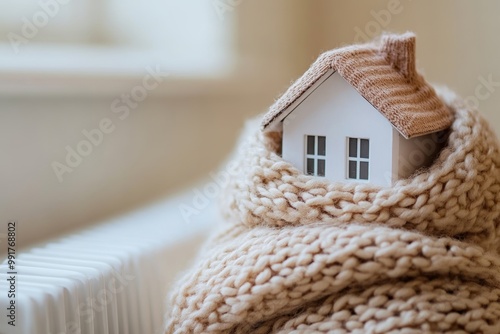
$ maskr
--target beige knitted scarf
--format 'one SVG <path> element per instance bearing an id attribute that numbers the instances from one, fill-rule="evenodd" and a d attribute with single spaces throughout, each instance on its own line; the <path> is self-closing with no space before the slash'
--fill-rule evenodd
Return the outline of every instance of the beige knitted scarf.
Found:
<path id="1" fill-rule="evenodd" d="M 166 333 L 493 333 L 500 333 L 500 156 L 498 143 L 490 128 L 477 112 L 468 108 L 461 99 L 448 92 L 439 92 L 440 97 L 455 114 L 447 144 L 433 165 L 408 179 L 399 181 L 388 189 L 365 184 L 331 183 L 303 174 L 279 156 L 280 134 L 265 136 L 256 126 L 251 126 L 243 137 L 238 156 L 238 175 L 232 178 L 223 197 L 224 223 L 222 229 L 207 244 L 197 264 L 181 281 L 171 297 Z"/>

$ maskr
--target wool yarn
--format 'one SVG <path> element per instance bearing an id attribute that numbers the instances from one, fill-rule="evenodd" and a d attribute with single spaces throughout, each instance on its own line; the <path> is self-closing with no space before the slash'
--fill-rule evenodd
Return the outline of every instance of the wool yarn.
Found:
<path id="1" fill-rule="evenodd" d="M 347 46 L 324 52 L 299 79 L 294 82 L 288 89 L 269 109 L 262 119 L 262 128 L 266 129 L 280 123 L 282 114 L 286 114 L 287 109 L 302 96 L 307 95 L 307 91 L 326 74 L 331 71 L 336 72 L 385 117 L 405 138 L 409 138 L 436 132 L 448 128 L 451 124 L 451 115 L 449 111 L 438 97 L 433 89 L 418 72 L 415 66 L 416 60 L 416 35 L 410 32 L 403 34 L 383 34 L 381 38 L 369 43 Z"/>
<path id="2" fill-rule="evenodd" d="M 485 120 L 453 93 L 439 88 L 438 95 L 454 115 L 447 143 L 431 167 L 418 171 L 410 178 L 398 181 L 390 187 L 380 187 L 367 184 L 333 183 L 303 174 L 280 156 L 280 133 L 261 133 L 256 122 L 249 125 L 240 142 L 240 149 L 234 158 L 238 165 L 221 199 L 223 224 L 206 245 L 196 264 L 179 282 L 171 296 L 165 333 L 492 333 L 500 333 L 500 154 L 497 139 Z"/>

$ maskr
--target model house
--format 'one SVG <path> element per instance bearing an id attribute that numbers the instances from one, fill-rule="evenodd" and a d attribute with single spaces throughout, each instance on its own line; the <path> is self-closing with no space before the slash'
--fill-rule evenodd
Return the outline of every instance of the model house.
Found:
<path id="1" fill-rule="evenodd" d="M 321 55 L 306 73 L 292 85 L 284 95 L 276 101 L 265 116 L 262 125 L 263 131 L 282 131 L 282 157 L 305 173 L 333 181 L 353 182 L 368 182 L 379 185 L 389 185 L 397 179 L 408 177 L 417 170 L 431 163 L 442 146 L 443 131 L 450 127 L 453 115 L 438 97 L 433 89 L 417 72 L 415 66 L 415 36 L 409 33 L 401 35 L 386 35 L 376 44 L 355 45 L 327 52 Z"/>

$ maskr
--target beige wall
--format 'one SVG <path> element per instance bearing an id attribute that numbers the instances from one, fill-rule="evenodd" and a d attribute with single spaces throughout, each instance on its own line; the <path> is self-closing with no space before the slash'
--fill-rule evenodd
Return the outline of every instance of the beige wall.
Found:
<path id="1" fill-rule="evenodd" d="M 357 31 L 362 31 L 368 36 L 378 31 L 390 31 L 397 32 L 414 31 L 417 35 L 417 65 L 428 80 L 434 83 L 444 84 L 455 90 L 464 97 L 475 96 L 476 87 L 481 85 L 481 77 L 486 79 L 490 76 L 499 86 L 486 98 L 480 93 L 490 93 L 483 88 L 479 89 L 479 97 L 483 97 L 479 102 L 479 108 L 500 134 L 500 113 L 495 109 L 500 103 L 500 66 L 498 61 L 500 57 L 500 2 L 495 0 L 470 1 L 466 0 L 421 0 L 417 1 L 405 0 L 335 1 L 319 0 L 318 5 L 319 22 L 318 31 L 320 38 L 314 38 L 317 42 L 314 49 L 321 50 L 329 49 L 338 45 L 351 43 L 358 36 Z M 391 8 L 393 12 L 389 15 L 383 15 L 389 13 Z"/>
<path id="2" fill-rule="evenodd" d="M 364 0 L 354 1 L 318 0 L 313 4 L 297 1 L 287 2 L 296 8 L 293 24 L 283 25 L 281 33 L 289 42 L 285 44 L 289 49 L 284 53 L 291 55 L 296 66 L 290 66 L 288 76 L 290 80 L 294 79 L 306 70 L 321 52 L 340 46 L 370 38 L 383 31 L 394 32 L 414 31 L 417 35 L 417 66 L 430 82 L 449 86 L 463 96 L 479 102 L 479 108 L 496 129 L 500 133 L 500 113 L 495 112 L 495 106 L 500 103 L 500 66 L 497 61 L 500 57 L 500 2 L 496 0 L 471 1 L 467 0 Z M 247 23 L 246 38 L 261 46 L 254 51 L 258 54 L 267 54 L 272 50 L 283 48 L 282 40 L 273 40 L 271 44 L 259 42 L 259 38 L 266 35 L 261 30 L 267 27 L 255 23 L 260 16 L 270 12 L 277 13 L 285 6 L 285 0 L 270 1 L 257 0 L 245 2 L 237 9 L 246 14 Z M 489 78 L 498 85 L 491 93 L 485 89 L 482 81 Z"/>
<path id="3" fill-rule="evenodd" d="M 4 99 L 0 103 L 2 110 L 0 117 L 0 151 L 3 157 L 0 166 L 2 174 L 2 189 L 0 193 L 0 215 L 2 220 L 15 219 L 19 221 L 18 236 L 21 246 L 49 237 L 56 233 L 62 233 L 165 195 L 194 181 L 215 168 L 230 148 L 244 118 L 253 112 L 253 106 L 247 103 L 242 106 L 236 101 L 229 98 L 221 100 L 195 98 L 188 100 L 152 100 L 140 105 L 128 119 L 121 121 L 109 111 L 109 100 L 49 99 Z M 59 181 L 51 165 L 54 160 L 65 164 L 66 144 L 75 149 L 78 142 L 85 138 L 80 131 L 95 129 L 103 117 L 114 120 L 115 131 L 105 135 L 102 144 L 94 148 L 91 154 L 83 158 L 83 162 L 70 173 L 62 175 L 63 183 Z"/>
<path id="4" fill-rule="evenodd" d="M 238 23 L 234 44 L 241 67 L 223 85 L 195 84 L 174 93 L 176 85 L 144 101 L 129 119 L 116 123 L 116 128 L 72 173 L 65 176 L 64 182 L 59 183 L 51 167 L 51 161 L 64 159 L 66 145 L 74 146 L 82 139 L 81 130 L 95 127 L 102 118 L 111 117 L 109 104 L 116 96 L 103 94 L 94 96 L 53 94 L 49 97 L 18 93 L 14 96 L 5 91 L 0 92 L 0 187 L 0 227 L 9 219 L 19 220 L 19 238 L 24 245 L 63 233 L 162 197 L 208 176 L 230 150 L 245 118 L 263 111 L 288 84 L 302 73 L 321 51 L 352 42 L 358 28 L 370 35 L 369 29 L 402 32 L 410 29 L 417 33 L 418 66 L 432 82 L 446 84 L 465 96 L 474 96 L 476 88 L 481 84 L 480 77 L 500 82 L 500 40 L 498 36 L 500 29 L 500 2 L 492 0 L 473 1 L 461 0 L 401 0 L 397 12 L 379 23 L 372 12 L 388 11 L 393 1 L 345 1 L 317 0 L 313 3 L 300 0 L 242 1 L 232 14 Z M 499 86 L 488 97 L 480 101 L 480 109 L 500 133 L 500 115 L 495 109 L 500 99 Z"/>
<path id="5" fill-rule="evenodd" d="M 234 42 L 238 67 L 228 76 L 209 78 L 189 78 L 167 77 L 163 85 L 136 108 L 128 118 L 122 121 L 111 110 L 110 103 L 139 82 L 142 78 L 116 78 L 69 75 L 65 77 L 7 73 L 0 76 L 0 151 L 3 157 L 0 161 L 0 233 L 10 218 L 18 221 L 18 240 L 21 247 L 65 233 L 159 199 L 208 178 L 211 171 L 215 171 L 232 148 L 245 119 L 252 115 L 263 112 L 280 90 L 285 87 L 300 55 L 285 57 L 293 46 L 294 39 L 277 39 L 295 25 L 295 15 L 300 14 L 300 5 L 274 4 L 281 14 L 262 18 L 259 27 L 273 27 L 274 34 L 267 31 L 253 32 L 254 22 L 247 21 L 247 15 L 258 15 L 259 7 L 252 8 L 252 4 L 236 8 L 230 15 L 236 17 L 246 10 L 241 25 L 248 37 L 237 38 Z M 103 118 L 111 118 L 116 128 L 70 173 L 63 175 L 63 183 L 59 181 L 52 168 L 53 161 L 64 163 L 67 145 L 74 149 L 84 137 L 81 131 L 95 129 Z M 263 47 L 275 43 L 275 49 Z"/>

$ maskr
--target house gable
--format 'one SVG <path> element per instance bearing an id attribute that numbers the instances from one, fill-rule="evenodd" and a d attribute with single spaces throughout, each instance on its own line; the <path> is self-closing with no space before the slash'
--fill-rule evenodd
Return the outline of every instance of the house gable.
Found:
<path id="1" fill-rule="evenodd" d="M 300 170 L 305 172 L 306 136 L 326 136 L 326 179 L 339 181 L 343 180 L 349 181 L 347 177 L 347 141 L 349 137 L 354 138 L 370 139 L 370 183 L 382 185 L 390 184 L 391 180 L 387 175 L 392 175 L 393 161 L 393 143 L 398 134 L 389 121 L 367 101 L 346 81 L 337 73 L 326 73 L 323 82 L 307 91 L 306 96 L 290 106 L 283 114 L 287 116 L 282 120 L 283 128 L 283 158 L 291 163 Z"/>

